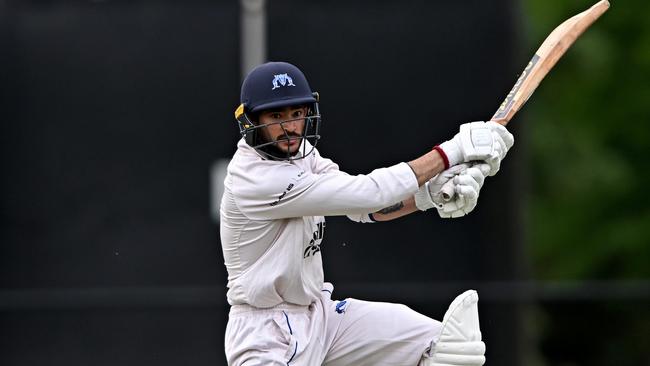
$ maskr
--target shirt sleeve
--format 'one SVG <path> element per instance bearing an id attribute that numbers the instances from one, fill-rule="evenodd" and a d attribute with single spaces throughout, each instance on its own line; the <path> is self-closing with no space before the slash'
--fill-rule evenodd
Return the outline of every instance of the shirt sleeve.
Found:
<path id="1" fill-rule="evenodd" d="M 312 172 L 316 174 L 322 174 L 332 172 L 336 172 L 340 171 L 339 166 L 330 159 L 322 157 L 319 152 L 318 149 L 314 148 L 314 158 L 312 161 Z"/>
<path id="2" fill-rule="evenodd" d="M 414 195 L 418 188 L 416 177 L 411 169 L 405 162 L 386 168 L 377 169 L 366 175 L 350 175 L 330 166 L 317 174 L 303 170 L 298 166 L 287 162 L 259 160 L 237 166 L 231 172 L 233 179 L 233 190 L 239 209 L 249 218 L 258 220 L 308 216 L 362 215 L 377 211 Z"/>
<path id="3" fill-rule="evenodd" d="M 318 149 L 314 149 L 314 153 L 315 157 L 312 164 L 312 171 L 316 173 L 325 173 L 330 172 L 339 171 L 339 166 L 330 159 L 322 157 L 319 152 Z M 372 223 L 376 222 L 370 217 L 370 213 L 366 213 L 362 214 L 353 214 L 347 215 L 348 219 L 355 222 L 364 223 Z"/>

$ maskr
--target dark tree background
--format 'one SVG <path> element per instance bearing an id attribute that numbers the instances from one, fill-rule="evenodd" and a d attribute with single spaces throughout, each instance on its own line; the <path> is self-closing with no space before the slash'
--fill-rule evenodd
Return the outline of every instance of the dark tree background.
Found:
<path id="1" fill-rule="evenodd" d="M 532 188 L 527 239 L 536 279 L 551 281 L 595 281 L 604 285 L 597 291 L 589 291 L 588 301 L 573 300 L 562 303 L 541 302 L 534 324 L 540 339 L 540 352 L 549 365 L 615 365 L 650 364 L 650 354 L 646 341 L 650 333 L 650 237 L 647 232 L 650 221 L 650 199 L 646 191 L 650 166 L 646 157 L 650 140 L 650 24 L 646 16 L 650 10 L 650 2 L 634 0 L 623 2 L 613 1 L 608 12 L 582 36 L 543 83 L 526 112 L 530 130 Z M 589 1 L 559 1 L 525 0 L 527 43 L 532 51 L 549 31 L 569 15 L 591 6 Z M 579 348 L 596 352 L 573 352 Z"/>

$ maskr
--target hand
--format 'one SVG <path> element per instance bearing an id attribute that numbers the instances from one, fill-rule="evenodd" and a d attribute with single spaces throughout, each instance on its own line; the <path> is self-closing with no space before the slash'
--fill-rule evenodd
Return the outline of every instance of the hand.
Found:
<path id="1" fill-rule="evenodd" d="M 414 197 L 416 206 L 423 211 L 436 206 L 441 217 L 457 217 L 462 216 L 472 211 L 477 204 L 478 194 L 485 178 L 491 169 L 487 163 L 476 163 L 474 164 L 461 164 L 450 168 L 442 172 L 423 185 Z M 445 197 L 444 192 L 451 192 L 448 197 Z"/>
<path id="2" fill-rule="evenodd" d="M 416 206 L 420 211 L 425 211 L 433 207 L 441 208 L 450 198 L 446 196 L 446 192 L 451 192 L 454 196 L 456 187 L 453 180 L 455 177 L 464 172 L 471 166 L 466 163 L 452 166 L 452 167 L 443 171 L 435 176 L 423 185 L 420 188 L 414 197 Z"/>
<path id="3" fill-rule="evenodd" d="M 436 207 L 441 218 L 455 218 L 463 216 L 470 213 L 476 207 L 479 194 L 484 182 L 485 177 L 487 177 L 491 169 L 488 163 L 477 163 L 460 174 L 453 178 L 454 189 L 455 195 L 448 201 Z"/>
<path id="4" fill-rule="evenodd" d="M 466 123 L 460 126 L 460 131 L 450 140 L 444 142 L 435 148 L 443 157 L 447 169 L 461 163 L 482 160 L 486 162 L 490 167 L 489 176 L 495 175 L 499 170 L 501 161 L 505 156 L 507 152 L 514 142 L 514 137 L 509 133 L 505 127 L 495 122 L 490 121 L 488 122 L 476 122 Z"/>
<path id="5" fill-rule="evenodd" d="M 486 159 L 486 163 L 490 166 L 489 176 L 494 176 L 499 171 L 501 162 L 505 157 L 507 153 L 514 143 L 514 136 L 502 125 L 492 121 L 485 122 L 493 132 L 493 136 L 496 142 L 494 154 L 490 158 Z"/>

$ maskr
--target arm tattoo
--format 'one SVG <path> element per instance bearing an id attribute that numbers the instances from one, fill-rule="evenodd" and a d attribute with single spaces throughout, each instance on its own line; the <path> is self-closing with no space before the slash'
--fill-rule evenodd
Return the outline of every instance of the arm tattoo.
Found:
<path id="1" fill-rule="evenodd" d="M 396 204 L 382 209 L 378 211 L 378 213 L 386 215 L 387 214 L 401 210 L 404 206 L 403 202 L 400 202 Z"/>

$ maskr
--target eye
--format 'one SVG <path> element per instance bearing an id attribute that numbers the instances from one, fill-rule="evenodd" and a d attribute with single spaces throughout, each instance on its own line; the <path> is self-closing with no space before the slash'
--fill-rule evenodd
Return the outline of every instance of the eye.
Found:
<path id="1" fill-rule="evenodd" d="M 270 116 L 272 119 L 281 119 L 281 117 L 282 117 L 280 113 L 271 113 Z"/>
<path id="2" fill-rule="evenodd" d="M 297 111 L 293 111 L 292 116 L 294 118 L 299 118 L 303 116 L 304 115 L 304 111 L 302 110 L 295 110 Z"/>

